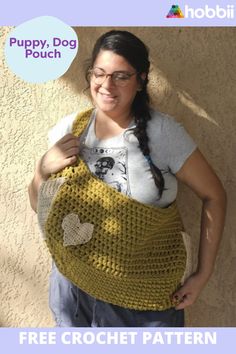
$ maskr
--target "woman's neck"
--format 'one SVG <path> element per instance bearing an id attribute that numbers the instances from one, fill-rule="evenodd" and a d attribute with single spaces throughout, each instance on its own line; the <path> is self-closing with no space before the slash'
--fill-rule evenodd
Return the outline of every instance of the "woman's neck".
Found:
<path id="1" fill-rule="evenodd" d="M 130 124 L 132 120 L 132 115 L 129 113 L 121 115 L 117 115 L 107 114 L 103 112 L 97 111 L 95 123 L 95 133 L 97 138 L 103 140 L 101 139 L 106 139 L 111 138 L 123 132 Z"/>
<path id="2" fill-rule="evenodd" d="M 116 125 L 123 129 L 127 128 L 132 120 L 132 116 L 133 117 L 130 111 L 126 112 L 114 113 L 108 113 L 97 110 L 96 119 L 98 123 L 101 123 L 111 125 Z"/>

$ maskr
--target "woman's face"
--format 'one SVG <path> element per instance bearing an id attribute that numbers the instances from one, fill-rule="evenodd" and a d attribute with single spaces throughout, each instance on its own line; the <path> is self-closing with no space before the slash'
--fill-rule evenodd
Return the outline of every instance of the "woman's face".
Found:
<path id="1" fill-rule="evenodd" d="M 93 74 L 91 79 L 90 84 L 91 95 L 94 103 L 98 110 L 109 115 L 113 117 L 124 115 L 129 115 L 131 110 L 131 106 L 134 99 L 138 90 L 140 89 L 140 85 L 137 80 L 136 71 L 127 61 L 125 58 L 112 52 L 108 50 L 101 50 L 98 55 L 96 59 L 94 64 L 93 69 L 97 70 L 106 74 L 111 74 L 115 72 L 122 72 L 130 74 L 133 74 L 126 82 L 124 87 L 120 86 L 119 83 L 113 82 L 116 80 L 112 80 L 111 76 L 104 77 L 104 82 L 100 84 L 97 84 L 94 79 Z"/>

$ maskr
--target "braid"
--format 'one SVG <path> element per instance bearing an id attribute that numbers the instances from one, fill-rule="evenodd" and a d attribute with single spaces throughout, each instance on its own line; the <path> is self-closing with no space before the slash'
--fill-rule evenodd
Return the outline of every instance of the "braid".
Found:
<path id="1" fill-rule="evenodd" d="M 148 145 L 149 139 L 147 133 L 147 124 L 151 117 L 150 113 L 149 104 L 150 99 L 147 90 L 147 78 L 143 83 L 142 91 L 138 91 L 135 98 L 132 106 L 135 119 L 136 126 L 133 130 L 134 135 L 135 135 L 139 143 L 139 147 L 149 164 L 152 175 L 153 175 L 154 181 L 159 191 L 159 198 L 161 198 L 164 188 L 164 179 L 160 170 L 153 162 L 150 156 L 150 150 Z"/>

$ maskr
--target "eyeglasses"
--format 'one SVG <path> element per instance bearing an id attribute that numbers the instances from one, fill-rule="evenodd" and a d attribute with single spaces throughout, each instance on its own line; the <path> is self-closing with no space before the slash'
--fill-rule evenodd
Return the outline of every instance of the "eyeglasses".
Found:
<path id="1" fill-rule="evenodd" d="M 102 85 L 108 77 L 111 77 L 112 83 L 117 86 L 124 87 L 127 85 L 131 77 L 137 73 L 135 72 L 131 73 L 124 71 L 116 71 L 111 74 L 108 74 L 103 70 L 99 68 L 94 68 L 89 71 L 90 75 L 91 80 L 92 79 L 94 83 L 98 85 Z"/>

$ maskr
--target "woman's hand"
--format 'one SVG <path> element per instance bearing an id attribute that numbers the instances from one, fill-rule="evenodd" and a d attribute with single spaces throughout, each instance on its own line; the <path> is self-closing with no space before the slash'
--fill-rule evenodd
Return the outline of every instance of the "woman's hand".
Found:
<path id="1" fill-rule="evenodd" d="M 176 304 L 175 309 L 178 310 L 183 309 L 191 305 L 196 301 L 204 287 L 207 282 L 207 279 L 204 279 L 200 274 L 196 273 L 194 273 L 194 274 L 190 276 L 180 288 L 173 294 L 172 299 Z"/>
<path id="2" fill-rule="evenodd" d="M 71 165 L 76 162 L 77 157 L 79 150 L 79 143 L 78 138 L 71 134 L 67 134 L 48 150 L 42 157 L 37 164 L 34 177 L 30 184 L 28 188 L 28 192 L 31 206 L 36 213 L 37 211 L 38 192 L 41 184 L 49 178 L 52 173 L 56 173 L 60 171 L 66 167 Z"/>
<path id="3" fill-rule="evenodd" d="M 41 176 L 42 180 L 47 180 L 52 173 L 56 173 L 68 166 L 69 166 L 76 162 L 77 157 L 79 150 L 79 143 L 78 138 L 71 134 L 67 134 L 48 150 L 43 156 L 40 160 L 37 166 L 36 172 Z"/>

